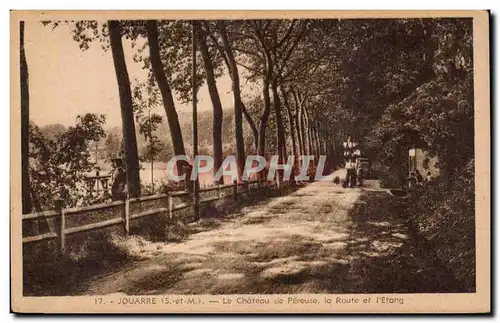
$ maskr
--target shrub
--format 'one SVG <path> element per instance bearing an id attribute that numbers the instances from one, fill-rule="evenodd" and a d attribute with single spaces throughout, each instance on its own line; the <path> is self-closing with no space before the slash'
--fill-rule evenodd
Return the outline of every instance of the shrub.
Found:
<path id="1" fill-rule="evenodd" d="M 416 192 L 413 198 L 409 200 L 411 219 L 415 224 L 419 233 L 423 235 L 434 248 L 439 259 L 462 285 L 465 291 L 473 292 L 475 288 L 475 203 L 474 176 L 474 160 L 472 159 L 461 171 L 457 172 L 455 178 L 449 183 L 436 182 L 429 184 L 426 188 Z"/>

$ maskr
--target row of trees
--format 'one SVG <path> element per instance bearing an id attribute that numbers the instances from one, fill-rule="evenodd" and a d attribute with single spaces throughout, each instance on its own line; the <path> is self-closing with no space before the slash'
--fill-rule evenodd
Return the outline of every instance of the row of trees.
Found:
<path id="1" fill-rule="evenodd" d="M 163 104 L 168 123 L 174 155 L 186 154 L 180 125 L 175 105 L 174 94 L 188 102 L 193 86 L 199 87 L 203 82 L 207 83 L 213 106 L 213 154 L 216 169 L 222 164 L 222 129 L 223 111 L 216 79 L 227 72 L 231 79 L 234 104 L 234 121 L 235 151 L 240 175 L 243 169 L 245 158 L 245 147 L 243 131 L 243 115 L 252 132 L 255 149 L 259 155 L 266 155 L 266 131 L 271 110 L 274 112 L 277 143 L 276 151 L 282 160 L 286 159 L 287 153 L 285 134 L 285 121 L 282 115 L 283 102 L 287 109 L 291 125 L 294 121 L 292 146 L 295 154 L 315 149 L 319 153 L 320 147 L 327 147 L 319 140 L 326 140 L 326 131 L 311 121 L 313 116 L 306 108 L 311 105 L 313 96 L 294 87 L 301 72 L 308 71 L 304 67 L 310 59 L 319 62 L 322 57 L 312 58 L 315 44 L 308 44 L 314 37 L 305 37 L 311 21 L 205 21 L 201 22 L 179 21 L 152 21 L 109 21 L 102 23 L 94 21 L 48 21 L 43 24 L 56 28 L 63 24 L 69 25 L 74 39 L 84 51 L 93 42 L 99 41 L 104 50 L 110 49 L 113 57 L 119 92 L 122 123 L 123 150 L 126 163 L 129 192 L 131 196 L 140 196 L 139 159 L 136 135 L 136 123 L 145 110 L 156 104 Z M 126 64 L 122 39 L 127 39 L 138 49 L 134 58 L 137 62 L 143 62 L 150 75 L 147 80 L 132 87 Z M 254 74 L 247 77 L 247 81 L 262 83 L 263 106 L 251 116 L 243 101 L 241 79 L 246 72 Z M 198 24 L 197 41 L 200 49 L 197 58 L 201 63 L 194 85 L 188 73 L 191 69 L 191 29 L 193 24 Z M 148 140 L 153 140 L 150 129 L 144 129 Z M 253 121 L 257 113 L 259 122 Z M 153 126 L 146 122 L 143 127 Z M 22 120 L 30 118 L 28 113 Z M 296 144 L 295 132 L 299 139 Z M 291 112 L 294 107 L 298 112 Z M 242 67 L 247 71 L 241 72 Z"/>
<path id="2" fill-rule="evenodd" d="M 334 154 L 339 143 L 348 134 L 360 141 L 364 151 L 385 165 L 384 184 L 394 186 L 404 184 L 407 174 L 408 148 L 415 145 L 425 148 L 438 157 L 441 177 L 436 183 L 414 193 L 408 201 L 410 216 L 417 228 L 437 249 L 436 254 L 451 271 L 466 291 L 475 291 L 474 99 L 472 19 L 442 19 L 269 20 L 181 21 L 110 21 L 44 22 L 54 28 L 62 24 L 69 25 L 73 37 L 84 51 L 91 42 L 99 42 L 104 50 L 111 49 L 119 88 L 123 140 L 130 196 L 140 195 L 139 162 L 135 129 L 151 144 L 163 139 L 151 135 L 162 117 L 145 118 L 146 112 L 154 105 L 164 106 L 174 155 L 185 154 L 186 150 L 174 98 L 189 103 L 193 91 L 206 82 L 213 106 L 212 133 L 213 154 L 216 169 L 222 164 L 224 152 L 223 108 L 217 83 L 219 76 L 228 75 L 232 84 L 233 110 L 232 114 L 234 150 L 241 174 L 246 153 L 256 153 L 260 155 L 278 154 L 282 163 L 291 154 L 297 163 L 299 154 Z M 41 136 L 29 122 L 28 68 L 24 51 L 24 24 L 21 22 L 21 84 L 23 213 L 39 208 L 42 199 L 49 199 L 55 186 L 72 187 L 80 174 L 71 170 L 88 168 L 88 141 L 101 137 L 103 119 L 95 114 L 78 118 L 76 125 L 52 139 Z M 135 59 L 149 72 L 147 80 L 130 82 L 123 47 L 124 40 L 136 48 Z M 198 28 L 195 37 L 199 50 L 196 57 L 199 67 L 192 78 L 191 33 L 194 24 Z M 257 92 L 245 93 L 248 88 L 258 88 Z M 30 165 L 30 156 L 39 162 Z M 38 170 L 30 173 L 30 166 Z"/>
<path id="3" fill-rule="evenodd" d="M 63 24 L 69 26 L 74 39 L 83 51 L 93 43 L 99 43 L 104 50 L 111 49 L 119 89 L 124 151 L 130 195 L 140 196 L 139 159 L 136 128 L 151 142 L 160 139 L 152 136 L 150 131 L 156 124 L 144 122 L 145 113 L 154 106 L 163 105 L 174 155 L 186 154 L 186 149 L 175 101 L 190 102 L 193 90 L 206 82 L 213 108 L 212 131 L 213 156 L 216 169 L 223 163 L 223 108 L 217 82 L 222 75 L 228 75 L 232 83 L 234 151 L 241 174 L 246 156 L 249 152 L 261 155 L 278 154 L 281 162 L 293 155 L 297 166 L 299 154 L 333 154 L 341 140 L 348 134 L 356 137 L 370 150 L 394 165 L 403 173 L 407 155 L 402 155 L 409 144 L 424 141 L 439 154 L 450 146 L 434 145 L 436 130 L 427 127 L 401 131 L 401 125 L 419 120 L 418 110 L 406 119 L 392 112 L 395 106 L 403 107 L 416 90 L 443 75 L 464 78 L 470 77 L 472 58 L 470 51 L 471 24 L 465 20 L 447 19 L 387 19 L 375 20 L 306 19 L 302 20 L 140 21 L 48 21 L 43 24 L 56 28 Z M 27 67 L 21 38 L 21 65 L 23 108 L 23 153 L 29 140 L 25 125 L 29 117 L 27 82 Z M 149 72 L 146 80 L 130 80 L 123 48 L 124 41 L 135 48 L 134 60 Z M 195 39 L 198 45 L 196 79 L 191 78 L 192 67 L 191 36 L 192 26 L 196 25 Z M 29 183 L 26 162 L 23 158 L 23 187 Z M 25 193 L 23 205 L 30 206 L 29 193 Z M 257 93 L 244 93 L 247 88 L 259 89 Z M 152 117 L 158 122 L 161 115 Z M 460 119 L 468 125 L 470 120 Z"/>

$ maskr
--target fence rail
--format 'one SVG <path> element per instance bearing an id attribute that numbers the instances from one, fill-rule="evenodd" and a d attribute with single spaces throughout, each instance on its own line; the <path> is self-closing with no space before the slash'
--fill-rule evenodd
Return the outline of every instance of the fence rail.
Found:
<path id="1" fill-rule="evenodd" d="M 64 209 L 62 199 L 55 200 L 56 209 L 54 210 L 22 215 L 23 224 L 26 221 L 55 218 L 56 222 L 56 232 L 51 232 L 33 236 L 23 237 L 22 244 L 51 240 L 59 240 L 61 252 L 64 253 L 66 237 L 78 233 L 92 231 L 114 226 L 122 226 L 124 235 L 128 235 L 130 231 L 130 221 L 145 217 L 164 213 L 172 220 L 174 212 L 191 207 L 195 207 L 193 203 L 187 203 L 183 202 L 174 204 L 173 198 L 177 197 L 192 196 L 192 192 L 183 191 L 164 194 L 127 199 L 123 201 L 116 201 L 111 203 Z M 245 193 L 249 194 L 253 191 L 257 192 L 263 188 L 273 186 L 259 180 L 252 181 L 220 185 L 198 190 L 199 194 L 216 191 L 220 192 L 216 196 L 199 199 L 199 203 L 203 204 L 231 197 L 234 201 L 238 201 L 238 195 Z M 121 216 L 102 221 L 70 228 L 66 228 L 66 215 L 79 215 L 94 211 L 102 211 L 112 208 L 121 208 Z M 161 207 L 133 214 L 130 214 L 130 205 L 147 201 L 160 201 L 165 200 L 168 207 Z M 232 189 L 232 194 L 223 195 L 222 191 L 228 189 Z M 274 182 L 274 186 L 278 189 L 280 188 L 280 182 Z M 251 189 L 250 186 L 256 184 L 257 188 Z M 245 187 L 244 191 L 240 187 Z"/>

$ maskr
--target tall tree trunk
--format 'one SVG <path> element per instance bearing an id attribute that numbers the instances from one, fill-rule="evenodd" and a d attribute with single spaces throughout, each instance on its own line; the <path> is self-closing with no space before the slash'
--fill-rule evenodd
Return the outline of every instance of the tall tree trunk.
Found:
<path id="1" fill-rule="evenodd" d="M 251 129 L 253 135 L 254 141 L 254 148 L 256 152 L 258 149 L 258 141 L 259 135 L 258 130 L 255 123 L 252 118 L 248 112 L 244 103 L 242 101 L 242 106 L 241 104 L 243 114 L 245 118 Z"/>
<path id="2" fill-rule="evenodd" d="M 305 124 L 306 136 L 308 155 L 316 156 L 316 152 L 314 150 L 312 131 L 312 123 L 308 115 L 307 110 L 304 109 L 304 120 Z M 309 174 L 312 174 L 315 168 L 315 164 L 317 161 L 315 156 L 315 160 L 309 166 Z"/>
<path id="3" fill-rule="evenodd" d="M 292 153 L 294 157 L 295 162 L 293 163 L 296 163 L 298 159 L 298 155 L 296 142 L 295 127 L 295 118 L 288 100 L 287 94 L 283 89 L 281 86 L 281 91 L 283 98 L 283 102 L 287 112 L 289 123 L 291 142 L 292 149 Z"/>
<path id="4" fill-rule="evenodd" d="M 261 116 L 259 126 L 258 150 L 257 154 L 261 156 L 265 156 L 266 132 L 267 124 L 271 110 L 271 106 L 269 90 L 269 78 L 266 76 L 264 76 L 263 81 L 263 86 L 262 88 L 264 104 L 264 110 Z"/>
<path id="5" fill-rule="evenodd" d="M 297 169 L 299 169 L 299 157 L 297 149 L 297 142 L 295 132 L 295 117 L 291 107 L 288 99 L 287 94 L 283 89 L 281 86 L 281 92 L 283 97 L 283 101 L 287 112 L 289 123 L 291 142 L 292 152 L 294 159 L 293 168 L 294 166 L 294 174 Z"/>
<path id="6" fill-rule="evenodd" d="M 198 35 L 198 39 L 200 50 L 202 56 L 209 94 L 212 102 L 213 110 L 213 146 L 214 170 L 217 170 L 221 167 L 223 159 L 222 152 L 222 129 L 223 113 L 222 106 L 219 95 L 213 70 L 213 65 L 206 42 L 206 38 L 202 30 Z M 223 182 L 223 177 L 221 177 L 221 182 Z"/>
<path id="7" fill-rule="evenodd" d="M 306 111 L 303 112 L 305 112 L 304 114 L 305 128 L 307 132 L 306 137 L 308 152 L 308 154 L 312 155 L 316 155 L 315 154 L 312 141 L 312 126 Z"/>
<path id="8" fill-rule="evenodd" d="M 302 154 L 309 155 L 311 155 L 310 147 L 309 142 L 309 134 L 307 118 L 307 113 L 305 104 L 304 100 L 298 92 L 297 94 L 297 98 L 299 103 L 300 111 L 299 118 L 299 122 L 301 129 L 302 142 L 303 146 Z"/>
<path id="9" fill-rule="evenodd" d="M 219 20 L 217 24 L 222 40 L 227 59 L 229 65 L 228 68 L 231 75 L 234 105 L 235 126 L 236 148 L 236 157 L 238 168 L 238 172 L 241 178 L 245 162 L 244 142 L 242 120 L 242 105 L 240 85 L 240 80 L 236 61 L 234 57 L 232 48 L 227 35 L 225 27 L 225 21 Z"/>
<path id="10" fill-rule="evenodd" d="M 20 82 L 21 104 L 21 163 L 22 179 L 21 183 L 22 197 L 22 213 L 26 214 L 31 212 L 32 208 L 31 194 L 29 172 L 29 80 L 28 67 L 25 53 L 24 42 L 24 21 L 20 21 Z"/>
<path id="11" fill-rule="evenodd" d="M 319 147 L 318 142 L 318 138 L 317 134 L 318 134 L 316 127 L 316 123 L 315 121 L 311 121 L 312 124 L 311 129 L 312 142 L 314 151 L 317 159 L 320 153 L 318 150 Z"/>
<path id="12" fill-rule="evenodd" d="M 309 129 L 311 129 L 310 130 L 309 134 L 310 138 L 311 151 L 313 155 L 317 156 L 317 147 L 315 143 L 315 140 L 314 129 L 311 121 L 309 119 L 309 122 L 311 125 Z"/>
<path id="13" fill-rule="evenodd" d="M 321 141 L 324 153 L 327 155 L 329 155 L 329 150 L 327 136 L 327 124 L 321 124 Z"/>
<path id="14" fill-rule="evenodd" d="M 314 123 L 311 119 L 309 122 L 310 126 L 309 125 L 310 133 L 310 138 L 311 150 L 315 156 L 316 159 L 317 157 L 317 153 L 318 155 L 315 134 Z"/>
<path id="15" fill-rule="evenodd" d="M 335 156 L 337 153 L 337 141 L 336 141 L 339 136 L 338 135 L 333 129 L 329 128 L 329 137 L 331 137 L 330 146 L 331 144 L 331 152 L 332 156 Z"/>
<path id="16" fill-rule="evenodd" d="M 320 155 L 325 153 L 322 136 L 322 126 L 318 121 L 317 126 L 317 133 L 318 143 Z"/>
<path id="17" fill-rule="evenodd" d="M 299 111 L 297 110 L 294 116 L 294 120 L 295 128 L 297 136 L 297 144 L 298 144 L 297 148 L 297 152 L 299 156 L 304 154 L 304 150 L 302 140 L 301 130 L 299 118 Z"/>
<path id="18" fill-rule="evenodd" d="M 323 138 L 325 146 L 326 153 L 329 155 L 331 155 L 332 151 L 332 149 L 331 149 L 334 138 L 332 137 L 330 133 L 329 125 L 327 122 L 324 126 L 323 134 Z"/>
<path id="19" fill-rule="evenodd" d="M 278 91 L 278 87 L 276 78 L 275 77 L 271 84 L 272 91 L 273 95 L 273 106 L 275 114 L 276 122 L 276 135 L 277 139 L 279 162 L 283 162 L 287 160 L 287 156 L 285 136 L 284 129 L 284 122 L 281 113 L 281 102 Z"/>
<path id="20" fill-rule="evenodd" d="M 318 152 L 317 149 L 317 140 L 316 136 L 315 125 L 314 121 L 311 120 L 310 123 L 310 133 L 311 139 L 312 151 L 314 151 L 314 154 L 317 161 Z"/>
<path id="21" fill-rule="evenodd" d="M 310 138 L 309 134 L 310 134 L 308 121 L 306 107 L 302 104 L 301 115 L 303 132 L 304 140 L 303 138 L 305 153 L 308 155 L 312 155 L 312 153 L 310 143 Z"/>
<path id="22" fill-rule="evenodd" d="M 132 99 L 129 76 L 127 70 L 121 37 L 121 30 L 119 21 L 111 20 L 108 24 L 112 54 L 114 63 L 119 91 L 124 147 L 128 192 L 131 197 L 136 197 L 140 196 L 141 187 L 140 186 L 139 164 L 136 139 L 134 119 Z"/>
<path id="23" fill-rule="evenodd" d="M 303 139 L 304 138 L 303 134 L 302 117 L 302 108 L 300 103 L 298 97 L 297 93 L 294 91 L 292 93 L 296 110 L 295 118 L 295 122 L 297 130 L 297 135 L 299 147 L 299 154 L 301 155 L 305 155 L 305 151 Z"/>
<path id="24" fill-rule="evenodd" d="M 152 70 L 161 93 L 165 111 L 167 116 L 171 138 L 175 155 L 185 155 L 185 151 L 182 133 L 177 114 L 170 86 L 166 77 L 163 64 L 161 60 L 158 39 L 158 34 L 157 23 L 154 19 L 147 21 L 147 34 Z M 186 161 L 179 161 L 176 166 L 179 174 L 183 174 L 184 172 L 183 166 L 186 165 Z"/>
<path id="25" fill-rule="evenodd" d="M 320 155 L 323 154 L 322 146 L 321 142 L 320 133 L 319 124 L 317 121 L 315 124 L 314 131 L 316 142 L 317 149 L 317 153 L 318 159 Z"/>

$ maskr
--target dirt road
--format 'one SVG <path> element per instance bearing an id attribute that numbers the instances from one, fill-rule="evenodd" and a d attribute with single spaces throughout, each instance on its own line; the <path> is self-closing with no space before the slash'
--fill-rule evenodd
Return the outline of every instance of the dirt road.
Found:
<path id="1" fill-rule="evenodd" d="M 383 191 L 359 189 L 344 189 L 328 181 L 312 183 L 286 196 L 278 197 L 269 201 L 243 208 L 240 213 L 223 222 L 216 228 L 193 234 L 181 243 L 153 243 L 142 246 L 144 260 L 136 262 L 124 269 L 93 281 L 88 287 L 84 294 L 158 294 L 301 293 L 432 292 L 444 290 L 446 281 L 410 236 L 399 206 L 399 200 Z M 342 171 L 337 171 L 329 177 L 341 175 Z"/>

